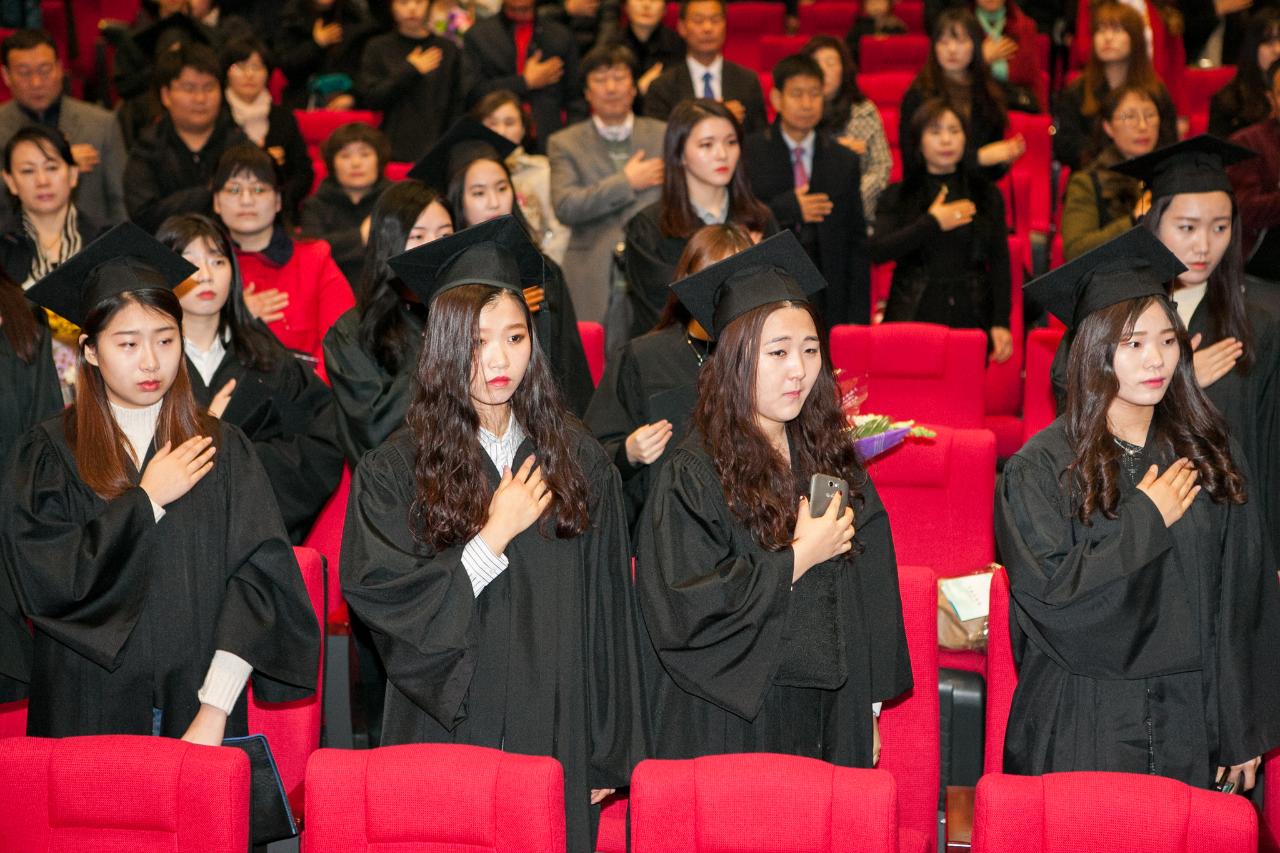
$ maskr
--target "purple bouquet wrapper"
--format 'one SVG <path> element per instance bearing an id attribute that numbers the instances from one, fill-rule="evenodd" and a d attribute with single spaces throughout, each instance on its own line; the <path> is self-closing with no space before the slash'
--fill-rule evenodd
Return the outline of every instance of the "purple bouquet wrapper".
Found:
<path id="1" fill-rule="evenodd" d="M 865 462 L 881 454 L 903 442 L 910 431 L 911 427 L 899 427 L 871 436 L 855 439 L 854 446 L 860 458 Z"/>

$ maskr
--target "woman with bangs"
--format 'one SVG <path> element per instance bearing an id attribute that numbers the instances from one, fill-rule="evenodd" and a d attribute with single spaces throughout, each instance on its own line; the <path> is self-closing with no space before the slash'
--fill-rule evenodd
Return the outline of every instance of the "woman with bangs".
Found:
<path id="1" fill-rule="evenodd" d="M 1094 8 L 1092 16 L 1092 53 L 1080 76 L 1065 87 L 1059 94 L 1053 111 L 1055 132 L 1053 139 L 1053 158 L 1073 170 L 1081 168 L 1089 142 L 1094 136 L 1101 106 L 1107 92 L 1124 84 L 1135 85 L 1145 89 L 1156 105 L 1159 115 L 1158 147 L 1171 145 L 1178 137 L 1177 112 L 1168 91 L 1156 72 L 1145 48 L 1146 38 L 1142 17 L 1129 6 L 1108 0 Z"/>
<path id="2" fill-rule="evenodd" d="M 637 638 L 624 511 L 617 472 L 601 448 L 566 410 L 538 342 L 535 323 L 521 291 L 543 278 L 543 258 L 513 217 L 505 217 L 418 248 L 391 261 L 401 279 L 429 306 L 417 371 L 418 388 L 404 427 L 361 460 L 354 475 L 341 563 L 345 598 L 372 634 L 388 677 L 381 743 L 454 742 L 555 757 L 564 767 L 568 851 L 593 851 L 600 800 L 626 782 L 644 747 L 636 658 Z"/>
<path id="3" fill-rule="evenodd" d="M 637 532 L 636 585 L 649 638 L 645 671 L 656 757 L 678 759 L 735 752 L 772 752 L 813 757 L 844 766 L 871 767 L 879 758 L 878 705 L 912 687 L 888 517 L 846 434 L 820 321 L 808 299 L 826 284 L 792 233 L 785 232 L 672 285 L 692 315 L 717 342 L 700 375 L 692 429 L 659 472 Z M 814 475 L 843 479 L 848 491 L 814 513 L 805 496 Z"/>
<path id="4" fill-rule="evenodd" d="M 51 737 L 99 734 L 163 735 L 216 746 L 224 736 L 247 735 L 245 683 L 252 673 L 256 697 L 269 702 L 301 700 L 315 690 L 319 629 L 267 478 L 249 442 L 237 428 L 201 412 L 193 400 L 183 358 L 182 309 L 172 289 L 193 274 L 192 266 L 133 225 L 125 224 L 108 233 L 33 287 L 30 297 L 81 327 L 77 402 L 64 413 L 29 430 L 13 452 L 0 505 L 0 558 L 20 609 L 35 627 L 27 734 Z"/>
<path id="5" fill-rule="evenodd" d="M 1158 774 L 1198 787 L 1253 787 L 1260 756 L 1280 743 L 1280 677 L 1270 657 L 1280 641 L 1280 595 L 1258 508 L 1256 485 L 1222 418 L 1198 387 L 1189 335 L 1164 288 L 1187 269 L 1149 230 L 1137 228 L 1028 285 L 1028 293 L 1072 329 L 1065 411 L 1007 463 L 997 498 L 996 535 L 1011 585 L 1014 647 L 1020 651 L 1019 675 L 1005 741 L 1004 772 L 1027 774 L 1082 770 Z"/>

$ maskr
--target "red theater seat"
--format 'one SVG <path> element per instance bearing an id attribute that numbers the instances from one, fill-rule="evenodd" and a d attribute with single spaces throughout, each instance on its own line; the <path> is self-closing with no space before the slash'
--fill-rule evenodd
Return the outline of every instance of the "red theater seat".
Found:
<path id="1" fill-rule="evenodd" d="M 378 112 L 365 110 L 337 111 L 329 110 L 294 110 L 300 131 L 313 159 L 318 159 L 319 146 L 337 127 L 354 122 L 363 122 L 376 127 L 380 125 L 382 115 Z"/>
<path id="2" fill-rule="evenodd" d="M 897 121 L 890 122 L 884 114 L 884 107 L 899 108 L 904 92 L 910 87 L 915 75 L 915 70 L 899 71 L 861 71 L 857 78 L 860 89 L 881 111 L 887 133 L 891 125 L 896 128 Z M 891 144 L 896 141 L 896 136 L 890 139 Z"/>
<path id="3" fill-rule="evenodd" d="M 593 384 L 598 385 L 603 373 L 605 362 L 605 334 L 603 326 L 599 323 L 590 321 L 579 321 L 577 325 L 579 334 L 587 360 Z"/>
<path id="4" fill-rule="evenodd" d="M 306 790 L 309 812 L 302 845 L 305 853 L 365 853 L 394 850 L 451 853 L 488 851 L 492 853 L 563 853 L 565 847 L 563 769 L 554 758 L 522 755 L 474 746 L 447 744 L 417 744 L 356 751 L 324 749 L 314 754 L 307 767 Z"/>
<path id="5" fill-rule="evenodd" d="M 866 72 L 903 71 L 914 75 L 926 62 L 930 46 L 929 37 L 918 33 L 884 36 L 862 36 L 859 42 L 860 69 Z"/>
<path id="6" fill-rule="evenodd" d="M 1248 799 L 1197 788 L 1163 777 L 1123 773 L 1075 772 L 1032 777 L 997 774 L 984 776 L 977 786 L 973 824 L 973 853 L 1043 853 L 1073 850 L 1107 851 L 1111 853 L 1254 853 L 1257 848 L 1257 816 Z"/>
<path id="7" fill-rule="evenodd" d="M 19 737 L 0 741 L 0 850 L 27 853 L 50 851 L 128 851 L 134 853 L 244 853 L 249 847 L 249 762 L 242 750 L 201 746 L 170 738 L 114 735 L 57 739 Z"/>
<path id="8" fill-rule="evenodd" d="M 1025 263 L 1028 255 L 1027 242 L 1023 237 L 1014 235 L 1008 239 L 1011 269 L 1010 322 L 1009 327 L 1013 341 L 1012 353 L 1009 359 L 1001 363 L 988 360 L 984 376 L 985 399 L 984 425 L 995 433 L 997 441 L 997 453 L 1000 458 L 1009 458 L 1022 444 L 1023 426 L 1021 407 L 1023 396 L 1024 330 L 1022 290 Z"/>
<path id="9" fill-rule="evenodd" d="M 1009 713 L 1018 675 L 1011 648 L 1011 607 L 1009 581 L 1005 569 L 999 568 L 994 572 L 991 584 L 985 676 L 986 684 L 985 732 L 984 743 L 984 773 L 1000 773 L 1003 767 L 1003 748 Z"/>
<path id="10" fill-rule="evenodd" d="M 924 5 L 923 0 L 900 0 L 893 7 L 893 13 L 906 24 L 909 32 L 914 33 L 925 33 L 924 20 Z"/>
<path id="11" fill-rule="evenodd" d="M 799 32 L 807 36 L 818 34 L 828 34 L 843 38 L 850 28 L 858 12 L 858 2 L 840 2 L 840 0 L 833 0 L 826 2 L 800 5 L 798 13 L 799 23 Z"/>
<path id="12" fill-rule="evenodd" d="M 1264 853 L 1280 853 L 1280 784 L 1272 784 L 1263 786 L 1264 802 L 1262 812 L 1263 825 L 1260 835 L 1260 850 Z M 1264 760 L 1264 775 L 1273 780 L 1280 779 L 1280 748 L 1268 754 Z"/>
<path id="13" fill-rule="evenodd" d="M 809 758 L 758 753 L 709 756 L 683 761 L 642 761 L 633 773 L 631 791 L 631 850 L 637 853 L 772 853 L 783 851 L 814 853 L 897 851 L 897 810 L 894 778 L 884 770 L 843 768 Z"/>
<path id="14" fill-rule="evenodd" d="M 1023 442 L 1027 440 L 1052 422 L 1056 416 L 1056 407 L 1050 377 L 1050 367 L 1064 333 L 1062 328 L 1042 328 L 1032 330 L 1027 337 L 1023 409 Z"/>
<path id="15" fill-rule="evenodd" d="M 1211 100 L 1215 94 L 1234 78 L 1236 69 L 1234 65 L 1225 65 L 1214 68 L 1189 67 L 1183 72 L 1180 108 L 1193 119 L 1201 117 L 1206 128 Z"/>
<path id="16" fill-rule="evenodd" d="M 327 746 L 352 746 L 352 731 L 349 689 L 349 658 L 350 614 L 341 590 L 340 563 L 342 538 L 351 483 L 351 469 L 345 465 L 338 487 L 323 508 L 304 542 L 305 546 L 320 553 L 327 563 L 325 618 L 324 622 L 327 670 L 326 679 L 331 688 L 324 694 L 324 721 Z"/>
<path id="17" fill-rule="evenodd" d="M 778 61 L 788 56 L 799 53 L 809 39 L 809 35 L 763 35 L 758 39 L 759 59 L 758 71 L 771 71 Z M 806 6 L 801 9 L 802 21 L 804 9 L 811 8 Z M 769 90 L 765 88 L 766 100 Z"/>

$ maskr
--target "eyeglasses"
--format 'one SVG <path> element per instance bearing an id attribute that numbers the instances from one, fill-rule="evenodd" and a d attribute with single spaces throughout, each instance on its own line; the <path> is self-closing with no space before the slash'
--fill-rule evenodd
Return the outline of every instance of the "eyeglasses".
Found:
<path id="1" fill-rule="evenodd" d="M 1114 118 L 1114 121 L 1128 125 L 1132 125 L 1136 126 L 1140 124 L 1154 125 L 1159 123 L 1160 118 L 1158 112 L 1154 111 L 1146 111 L 1142 112 L 1130 111 L 1117 114 Z"/>
<path id="2" fill-rule="evenodd" d="M 237 198 L 246 193 L 255 198 L 259 198 L 269 193 L 274 193 L 275 189 L 267 184 L 259 183 L 245 185 L 233 183 L 228 183 L 221 188 L 220 192 L 233 198 Z"/>

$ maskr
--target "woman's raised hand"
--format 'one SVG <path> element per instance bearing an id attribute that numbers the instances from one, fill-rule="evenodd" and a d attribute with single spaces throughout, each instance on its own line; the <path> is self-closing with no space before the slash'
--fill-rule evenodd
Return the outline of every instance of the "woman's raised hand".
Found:
<path id="1" fill-rule="evenodd" d="M 841 496 L 838 492 L 831 500 L 824 515 L 811 517 L 808 499 L 801 497 L 794 528 L 792 546 L 794 557 L 792 583 L 796 582 L 812 567 L 849 551 L 855 533 L 853 509 L 848 507 L 840 513 Z"/>
<path id="2" fill-rule="evenodd" d="M 213 468 L 212 458 L 217 449 L 212 444 L 212 436 L 194 436 L 172 450 L 170 441 L 159 449 L 146 466 L 139 485 L 156 505 L 164 507 L 182 497 Z"/>
<path id="3" fill-rule="evenodd" d="M 539 519 L 551 503 L 553 495 L 544 479 L 534 457 L 530 455 L 513 475 L 509 468 L 504 468 L 501 480 L 491 499 L 488 512 L 488 519 L 479 534 L 492 553 L 501 554 L 514 537 L 528 528 Z"/>
<path id="4" fill-rule="evenodd" d="M 1153 502 L 1163 518 L 1166 528 L 1171 526 L 1180 519 L 1193 502 L 1201 487 L 1195 484 L 1199 471 L 1185 458 L 1180 458 L 1162 473 L 1157 476 L 1157 466 L 1152 465 L 1136 488 L 1141 491 Z"/>
<path id="5" fill-rule="evenodd" d="M 664 419 L 650 424 L 643 425 L 631 433 L 625 441 L 625 450 L 628 461 L 633 465 L 648 465 L 660 458 L 672 435 L 673 429 L 671 422 Z"/>

